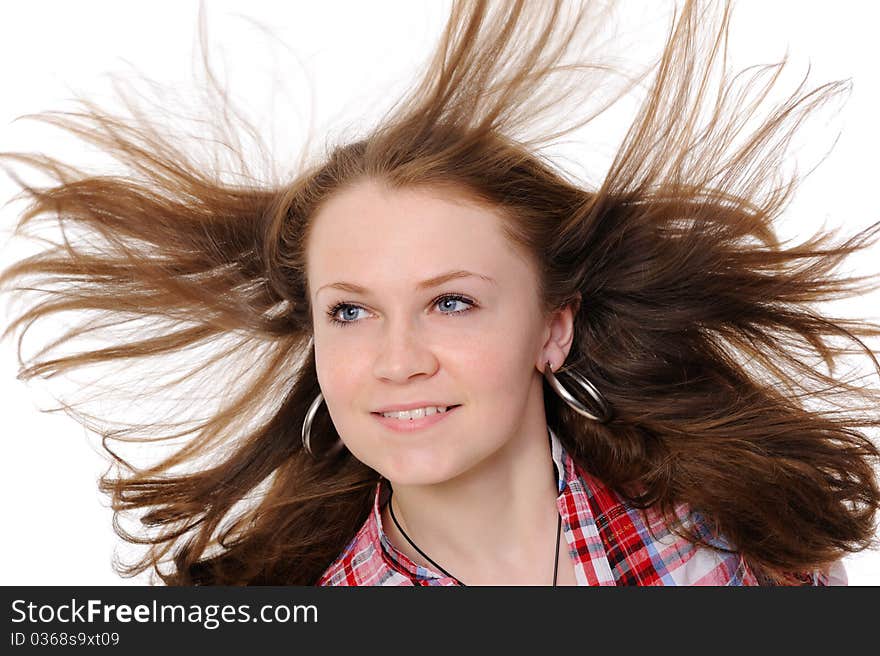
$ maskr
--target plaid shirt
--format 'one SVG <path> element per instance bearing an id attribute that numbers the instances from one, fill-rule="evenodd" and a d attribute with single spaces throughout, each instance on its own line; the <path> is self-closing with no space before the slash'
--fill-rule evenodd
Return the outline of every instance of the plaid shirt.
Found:
<path id="1" fill-rule="evenodd" d="M 573 563 L 578 586 L 647 585 L 766 585 L 739 554 L 719 552 L 703 546 L 697 546 L 668 531 L 659 513 L 647 510 L 654 538 L 640 515 L 613 491 L 585 472 L 567 453 L 553 431 L 549 429 L 552 455 L 556 468 L 559 494 L 557 501 L 568 553 Z M 447 586 L 460 585 L 457 580 L 415 563 L 391 544 L 382 528 L 381 509 L 387 501 L 389 491 L 383 478 L 376 486 L 373 509 L 358 533 L 315 584 L 321 586 Z M 841 561 L 837 561 L 828 572 L 818 570 L 798 576 L 804 585 L 847 585 L 847 577 Z M 700 513 L 693 513 L 689 520 L 710 543 L 729 548 L 728 542 L 710 532 L 708 523 Z M 682 519 L 687 518 L 689 506 L 682 504 L 675 510 Z"/>

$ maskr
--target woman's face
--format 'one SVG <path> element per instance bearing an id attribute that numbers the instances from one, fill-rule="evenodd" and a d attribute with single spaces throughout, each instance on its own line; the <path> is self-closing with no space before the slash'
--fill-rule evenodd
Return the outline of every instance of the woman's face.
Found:
<path id="1" fill-rule="evenodd" d="M 355 457 L 393 482 L 404 484 L 432 484 L 448 480 L 484 461 L 515 436 L 527 412 L 544 412 L 541 379 L 543 356 L 549 354 L 557 368 L 565 357 L 544 348 L 551 331 L 540 313 L 535 273 L 511 247 L 501 232 L 501 219 L 492 212 L 439 191 L 435 196 L 421 190 L 387 191 L 368 181 L 334 195 L 316 214 L 307 246 L 309 291 L 313 309 L 317 376 L 330 416 L 345 445 Z M 415 431 L 400 432 L 384 425 L 373 413 L 380 409 L 413 402 L 460 407 L 437 423 Z M 456 270 L 474 274 L 423 287 L 420 283 Z M 334 288 L 335 283 L 348 283 L 349 289 Z"/>

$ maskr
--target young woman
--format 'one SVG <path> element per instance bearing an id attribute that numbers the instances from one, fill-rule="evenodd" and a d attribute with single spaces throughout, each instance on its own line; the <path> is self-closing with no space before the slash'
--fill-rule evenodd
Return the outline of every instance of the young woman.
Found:
<path id="1" fill-rule="evenodd" d="M 155 389 L 162 394 L 205 376 L 201 389 L 221 388 L 221 404 L 194 427 L 175 431 L 163 422 L 100 430 L 120 469 L 100 482 L 120 514 L 138 513 L 144 531 L 116 528 L 125 539 L 150 546 L 144 558 L 119 570 L 130 575 L 152 568 L 166 584 L 447 585 L 844 585 L 843 555 L 875 545 L 873 524 L 880 497 L 874 466 L 880 453 L 862 429 L 880 427 L 880 390 L 833 376 L 834 363 L 854 350 L 829 339 L 847 337 L 878 364 L 860 337 L 880 335 L 880 326 L 821 315 L 815 303 L 866 291 L 863 280 L 829 275 L 847 255 L 872 243 L 880 222 L 838 245 L 825 232 L 786 248 L 773 226 L 795 189 L 794 177 L 778 185 L 782 148 L 805 115 L 844 88 L 839 82 L 792 95 L 735 149 L 728 148 L 761 103 L 745 104 L 750 86 L 725 74 L 716 94 L 709 87 L 731 17 L 728 5 L 685 3 L 674 21 L 648 94 L 600 186 L 571 181 L 542 157 L 539 145 L 594 118 L 570 101 L 608 67 L 582 56 L 599 22 L 590 4 L 455 1 L 443 35 L 419 82 L 362 138 L 339 144 L 292 179 L 257 187 L 222 183 L 145 122 L 128 124 L 93 107 L 67 126 L 118 156 L 144 178 L 75 175 L 48 159 L 29 161 L 59 175 L 57 187 L 27 190 L 35 202 L 19 222 L 22 232 L 41 217 L 62 222 L 64 241 L 6 269 L 0 283 L 28 280 L 50 297 L 9 323 L 7 334 L 62 309 L 96 312 L 98 319 L 70 329 L 52 348 L 85 334 L 128 324 L 140 330 L 128 342 L 33 361 L 20 376 L 50 375 L 87 364 L 135 361 L 207 347 L 206 362 Z M 135 464 L 111 449 L 111 440 L 138 441 L 151 432 L 175 448 L 155 463 Z M 573 124 L 553 133 L 538 121 L 557 111 Z"/>

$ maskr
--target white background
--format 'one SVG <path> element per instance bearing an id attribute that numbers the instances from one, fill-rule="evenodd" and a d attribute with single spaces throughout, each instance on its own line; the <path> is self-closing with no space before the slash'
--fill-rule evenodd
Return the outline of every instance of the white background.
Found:
<path id="1" fill-rule="evenodd" d="M 360 114 L 393 97 L 390 86 L 405 84 L 412 67 L 426 55 L 444 22 L 449 2 L 401 0 L 278 2 L 208 0 L 208 27 L 215 67 L 229 69 L 229 85 L 234 101 L 262 116 L 273 112 L 272 141 L 285 147 L 279 158 L 294 157 L 312 111 L 319 142 L 333 118 L 345 116 L 355 125 Z M 129 63 L 160 84 L 186 89 L 196 58 L 196 0 L 139 2 L 21 0 L 0 4 L 0 150 L 41 151 L 78 165 L 92 161 L 90 152 L 61 140 L 62 132 L 29 121 L 11 122 L 21 114 L 71 108 L 71 91 L 88 92 L 96 102 L 108 97 L 107 71 L 125 74 Z M 111 559 L 120 542 L 111 529 L 111 512 L 95 484 L 106 463 L 83 429 L 64 414 L 42 414 L 39 381 L 29 386 L 16 380 L 15 339 L 0 343 L 0 404 L 2 408 L 0 474 L 4 538 L 0 544 L 0 584 L 83 584 L 110 585 L 146 582 L 145 576 L 123 580 L 112 570 Z M 853 0 L 829 2 L 794 0 L 750 0 L 737 4 L 730 44 L 738 49 L 732 68 L 777 61 L 789 47 L 790 83 L 779 90 L 790 92 L 811 62 L 811 87 L 835 79 L 852 78 L 853 91 L 837 118 L 810 123 L 805 145 L 820 144 L 820 156 L 842 130 L 834 151 L 803 185 L 790 211 L 794 234 L 806 238 L 824 219 L 851 232 L 880 218 L 876 200 L 876 157 L 880 144 L 876 119 L 880 112 L 876 65 L 880 58 L 876 27 L 880 13 L 875 4 Z M 845 559 L 851 585 L 880 585 L 880 553 L 866 552 Z M 629 26 L 643 26 L 649 15 L 661 17 L 668 1 L 618 3 L 618 29 L 630 34 Z M 21 252 L 6 241 L 18 205 L 0 209 L 0 263 L 5 266 Z M 877 294 L 844 305 L 851 315 L 878 320 Z M 854 272 L 877 272 L 878 249 L 853 261 Z M 659 53 L 655 47 L 629 51 L 634 62 L 646 64 Z M 0 202 L 8 201 L 18 188 L 4 174 L 0 178 Z M 259 24 L 269 28 L 287 47 L 269 38 Z M 661 19 L 653 29 L 662 38 L 666 23 Z"/>

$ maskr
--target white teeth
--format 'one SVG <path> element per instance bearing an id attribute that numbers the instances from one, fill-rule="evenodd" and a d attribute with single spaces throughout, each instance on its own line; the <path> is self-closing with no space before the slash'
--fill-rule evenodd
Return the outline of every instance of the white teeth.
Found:
<path id="1" fill-rule="evenodd" d="M 382 413 L 385 417 L 403 420 L 415 419 L 432 415 L 436 413 L 443 413 L 447 411 L 447 407 L 435 407 L 429 407 L 397 412 Z"/>

